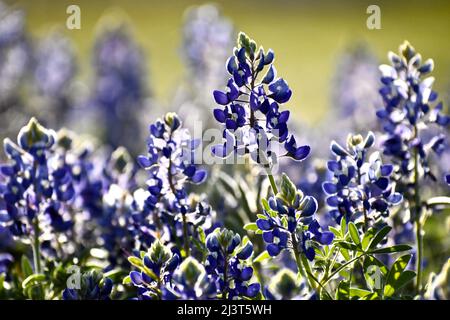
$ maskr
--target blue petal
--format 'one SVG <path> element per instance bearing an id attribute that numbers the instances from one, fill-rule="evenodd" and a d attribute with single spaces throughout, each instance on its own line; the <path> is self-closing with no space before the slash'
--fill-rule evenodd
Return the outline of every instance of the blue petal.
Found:
<path id="1" fill-rule="evenodd" d="M 323 182 L 322 189 L 328 194 L 333 194 L 337 193 L 337 186 L 334 184 L 330 182 L 325 182 L 324 184 Z"/>
<path id="2" fill-rule="evenodd" d="M 310 216 L 314 214 L 317 210 L 318 206 L 317 200 L 314 197 L 308 196 L 303 200 L 307 202 L 305 203 L 302 211 L 301 216 Z"/>
<path id="3" fill-rule="evenodd" d="M 206 170 L 197 170 L 193 177 L 191 179 L 192 182 L 196 184 L 200 184 L 200 183 L 204 182 L 207 176 L 207 174 Z"/>
<path id="4" fill-rule="evenodd" d="M 386 177 L 391 175 L 393 171 L 393 165 L 388 164 L 386 165 L 382 165 L 380 171 L 381 171 L 381 175 Z"/>
<path id="5" fill-rule="evenodd" d="M 213 113 L 216 120 L 221 123 L 224 123 L 226 119 L 226 114 L 223 110 L 219 109 L 214 109 Z"/>
<path id="6" fill-rule="evenodd" d="M 270 244 L 268 244 L 266 249 L 267 249 L 268 252 L 270 256 L 274 257 L 278 255 L 280 252 L 281 251 L 279 247 L 276 245 L 272 243 Z"/>
<path id="7" fill-rule="evenodd" d="M 142 277 L 140 273 L 141 272 L 133 271 L 131 272 L 130 273 L 130 277 L 133 283 L 133 284 L 137 285 L 141 285 L 142 283 Z"/>
<path id="8" fill-rule="evenodd" d="M 226 94 L 218 90 L 215 90 L 213 93 L 216 103 L 223 105 L 227 105 L 229 102 L 228 98 Z"/>

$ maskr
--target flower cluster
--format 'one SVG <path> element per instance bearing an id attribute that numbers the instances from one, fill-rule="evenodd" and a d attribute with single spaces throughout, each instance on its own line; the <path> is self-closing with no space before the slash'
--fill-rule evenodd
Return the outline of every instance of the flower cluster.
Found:
<path id="1" fill-rule="evenodd" d="M 102 273 L 92 270 L 80 276 L 79 283 L 75 283 L 80 287 L 71 289 L 68 288 L 64 290 L 62 296 L 63 300 L 110 300 L 110 296 L 113 288 L 113 283 L 111 279 L 104 277 Z"/>
<path id="2" fill-rule="evenodd" d="M 92 94 L 91 103 L 99 113 L 99 121 L 103 122 L 106 129 L 103 137 L 105 142 L 115 148 L 124 145 L 133 152 L 140 150 L 136 138 L 141 138 L 140 112 L 144 105 L 144 99 L 146 95 L 144 67 L 142 59 L 142 54 L 139 48 L 134 42 L 125 26 L 120 25 L 106 30 L 100 34 L 95 44 L 93 62 L 96 75 L 96 79 Z"/>
<path id="3" fill-rule="evenodd" d="M 253 270 L 252 266 L 245 262 L 253 255 L 253 244 L 246 237 L 241 243 L 241 237 L 230 230 L 224 229 L 216 229 L 206 237 L 206 246 L 208 250 L 208 254 L 205 265 L 207 271 L 215 281 L 218 292 L 222 292 L 222 298 L 227 299 L 234 299 L 237 297 L 246 297 L 253 298 L 260 292 L 260 284 L 256 282 L 249 283 L 253 276 Z"/>
<path id="4" fill-rule="evenodd" d="M 430 169 L 428 162 L 431 150 L 439 154 L 444 150 L 445 134 L 434 134 L 431 139 L 427 139 L 425 133 L 431 124 L 446 128 L 450 123 L 450 117 L 443 113 L 443 106 L 441 102 L 436 104 L 439 95 L 433 90 L 434 77 L 425 77 L 435 68 L 432 58 L 422 62 L 422 56 L 406 41 L 400 47 L 398 55 L 392 52 L 388 53 L 391 65 L 381 65 L 380 69 L 382 73 L 381 81 L 383 85 L 380 91 L 384 104 L 384 108 L 377 111 L 377 115 L 384 124 L 383 129 L 387 133 L 383 143 L 385 155 L 391 156 L 398 166 L 398 173 L 403 177 L 399 180 L 407 181 L 414 174 L 415 160 L 425 176 L 436 179 Z"/>
<path id="5" fill-rule="evenodd" d="M 5 179 L 0 186 L 0 192 L 2 196 L 1 211 L 1 222 L 9 227 L 14 236 L 22 236 L 30 234 L 32 228 L 36 238 L 40 236 L 39 225 L 44 216 L 48 218 L 48 223 L 55 232 L 65 232 L 73 226 L 70 217 L 63 216 L 59 209 L 63 204 L 72 200 L 75 194 L 70 170 L 60 161 L 54 151 L 54 147 L 56 136 L 55 132 L 47 129 L 38 123 L 36 119 L 32 118 L 27 126 L 23 127 L 18 136 L 18 145 L 6 138 L 4 142 L 4 149 L 7 156 L 11 160 L 11 164 L 1 165 L 1 172 Z"/>
<path id="6" fill-rule="evenodd" d="M 147 252 L 141 251 L 139 257 L 131 256 L 128 259 L 130 263 L 140 270 L 138 271 L 131 271 L 128 277 L 124 281 L 124 283 L 131 283 L 138 288 L 138 299 L 155 299 L 162 298 L 162 290 L 163 286 L 170 286 L 173 273 L 180 263 L 180 257 L 178 253 L 173 253 L 168 247 L 163 245 L 159 240 L 155 240 Z"/>
<path id="7" fill-rule="evenodd" d="M 340 146 L 337 142 L 333 141 L 331 145 L 331 150 L 336 159 L 328 162 L 328 168 L 332 176 L 332 180 L 323 183 L 323 190 L 329 195 L 326 201 L 330 208 L 329 214 L 339 223 L 343 216 L 348 221 L 358 221 L 362 219 L 366 228 L 369 224 L 376 221 L 381 217 L 385 217 L 389 215 L 389 207 L 396 205 L 402 201 L 402 195 L 395 191 L 395 185 L 389 180 L 394 168 L 389 164 L 383 164 L 380 156 L 378 152 L 374 152 L 369 157 L 368 152 L 375 142 L 375 135 L 370 131 L 365 139 L 360 135 L 349 135 L 347 139 L 347 148 Z"/>
<path id="8" fill-rule="evenodd" d="M 214 109 L 214 118 L 225 126 L 224 135 L 225 143 L 212 147 L 212 152 L 219 157 L 226 157 L 233 153 L 242 156 L 249 153 L 253 160 L 267 167 L 272 167 L 277 159 L 276 144 L 283 144 L 286 152 L 277 156 L 287 156 L 297 160 L 304 160 L 310 152 L 309 146 L 298 146 L 295 137 L 289 133 L 287 123 L 291 112 L 280 110 L 280 105 L 289 101 L 292 92 L 284 79 L 276 77 L 276 71 L 273 65 L 274 53 L 271 49 L 265 52 L 263 48 L 257 48 L 257 44 L 243 33 L 239 34 L 238 45 L 234 50 L 234 54 L 227 60 L 227 69 L 232 77 L 228 80 L 226 92 L 215 90 L 214 95 L 215 101 L 224 108 Z M 264 76 L 258 78 L 263 72 Z"/>
<path id="9" fill-rule="evenodd" d="M 206 178 L 207 174 L 205 170 L 199 168 L 195 163 L 195 151 L 199 145 L 199 141 L 191 138 L 188 131 L 182 128 L 182 124 L 178 116 L 174 113 L 167 113 L 164 118 L 158 120 L 150 126 L 150 135 L 147 145 L 149 154 L 139 156 L 138 161 L 142 168 L 148 171 L 149 177 L 147 181 L 147 197 L 144 204 L 144 212 L 155 214 L 155 224 L 165 222 L 173 226 L 172 230 L 167 230 L 171 239 L 176 242 L 183 238 L 185 254 L 188 255 L 190 250 L 189 243 L 189 237 L 193 235 L 192 225 L 205 222 L 205 218 L 209 216 L 210 208 L 206 203 L 189 200 L 186 183 L 201 184 Z"/>
<path id="10" fill-rule="evenodd" d="M 302 191 L 297 189 L 290 179 L 285 175 L 283 175 L 281 188 L 281 192 L 274 196 L 270 197 L 268 201 L 264 200 L 263 203 L 264 210 L 262 215 L 258 215 L 256 225 L 267 245 L 266 247 L 268 252 L 271 256 L 277 256 L 283 249 L 294 248 L 304 254 L 310 261 L 314 260 L 315 252 L 313 242 L 326 245 L 330 244 L 333 239 L 333 234 L 328 231 L 322 231 L 319 222 L 315 219 L 315 214 L 318 208 L 317 202 L 314 197 L 304 195 Z"/>

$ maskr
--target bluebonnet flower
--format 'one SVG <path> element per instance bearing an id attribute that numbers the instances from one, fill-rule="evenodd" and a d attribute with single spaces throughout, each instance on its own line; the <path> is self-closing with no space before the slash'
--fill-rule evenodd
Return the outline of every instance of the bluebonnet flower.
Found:
<path id="1" fill-rule="evenodd" d="M 105 142 L 115 148 L 124 145 L 133 153 L 140 149 L 137 143 L 142 136 L 141 111 L 145 107 L 144 100 L 146 96 L 145 83 L 144 65 L 141 51 L 132 38 L 124 24 L 103 31 L 96 40 L 93 56 L 93 65 L 96 73 L 95 84 L 93 89 L 91 105 L 98 111 L 99 115 L 98 121 L 104 125 L 104 132 L 103 138 Z"/>
<path id="2" fill-rule="evenodd" d="M 391 65 L 381 65 L 380 69 L 382 73 L 381 81 L 383 85 L 379 92 L 383 98 L 384 108 L 378 111 L 377 115 L 383 123 L 383 128 L 386 133 L 383 143 L 384 154 L 390 157 L 395 165 L 395 175 L 393 176 L 406 199 L 404 216 L 414 222 L 416 227 L 417 274 L 416 287 L 420 293 L 422 282 L 423 232 L 422 230 L 425 219 L 423 213 L 423 207 L 420 191 L 420 182 L 428 178 L 435 182 L 437 180 L 435 172 L 431 172 L 430 157 L 432 153 L 439 155 L 444 151 L 446 134 L 429 131 L 448 127 L 450 123 L 450 116 L 444 113 L 442 102 L 437 103 L 438 95 L 433 89 L 434 77 L 426 77 L 435 68 L 432 58 L 422 62 L 422 56 L 406 41 L 400 46 L 398 55 L 392 52 L 388 55 Z"/>
<path id="3" fill-rule="evenodd" d="M 164 300 L 173 300 L 177 299 L 188 300 L 204 300 L 217 299 L 217 287 L 214 278 L 206 272 L 205 267 L 193 257 L 187 257 L 173 273 L 173 281 L 168 285 L 162 288 L 162 296 Z"/>
<path id="4" fill-rule="evenodd" d="M 47 117 L 46 120 L 53 125 L 64 123 L 69 110 L 72 105 L 72 98 L 70 94 L 71 86 L 77 70 L 74 51 L 68 38 L 64 37 L 60 32 L 54 32 L 40 42 L 35 55 L 34 78 L 34 84 L 40 99 L 37 99 L 35 108 L 39 110 L 39 114 L 45 113 Z"/>
<path id="5" fill-rule="evenodd" d="M 130 263 L 138 269 L 138 271 L 131 271 L 128 277 L 124 279 L 124 283 L 131 283 L 138 288 L 138 299 L 161 299 L 162 295 L 161 291 L 163 287 L 170 284 L 174 270 L 177 268 L 180 263 L 181 259 L 178 253 L 173 253 L 168 247 L 163 245 L 159 240 L 155 240 L 147 252 L 141 251 L 139 257 L 131 256 L 128 259 Z"/>
<path id="6" fill-rule="evenodd" d="M 184 243 L 185 256 L 189 255 L 190 250 L 189 239 L 196 230 L 191 226 L 195 222 L 204 221 L 211 211 L 206 203 L 198 202 L 192 205 L 186 188 L 188 183 L 195 184 L 201 184 L 206 178 L 207 172 L 195 165 L 195 151 L 199 145 L 199 141 L 191 138 L 187 129 L 182 128 L 181 119 L 174 113 L 167 113 L 163 119 L 158 119 L 154 124 L 150 125 L 150 135 L 147 146 L 148 150 L 147 156 L 141 155 L 137 159 L 142 168 L 148 171 L 149 177 L 147 181 L 147 196 L 144 207 L 146 213 L 155 215 L 155 224 L 159 224 L 158 220 L 163 219 L 170 225 L 175 227 L 169 232 L 175 232 L 172 239 L 178 243 L 181 238 Z M 182 231 L 180 235 L 177 230 Z"/>
<path id="7" fill-rule="evenodd" d="M 279 156 L 287 156 L 297 160 L 304 160 L 310 152 L 310 146 L 299 146 L 294 136 L 290 134 L 287 125 L 290 113 L 286 110 L 280 110 L 280 105 L 289 101 L 292 92 L 284 79 L 276 77 L 275 67 L 273 66 L 274 52 L 270 49 L 266 53 L 262 47 L 257 50 L 256 43 L 241 32 L 238 39 L 238 46 L 234 50 L 234 55 L 227 60 L 227 70 L 232 75 L 227 84 L 227 92 L 214 90 L 214 98 L 217 104 L 224 106 L 214 110 L 214 116 L 218 122 L 224 124 L 224 144 L 212 147 L 213 154 L 220 157 L 226 157 L 233 153 L 240 155 L 251 154 L 253 160 L 270 168 L 275 164 L 277 155 L 275 143 L 284 145 L 286 151 Z M 265 71 L 264 76 L 257 78 Z"/>
<path id="8" fill-rule="evenodd" d="M 239 297 L 248 297 L 253 298 L 260 292 L 260 284 L 256 282 L 250 283 L 253 276 L 253 268 L 250 263 L 244 262 L 252 256 L 253 252 L 253 245 L 246 237 L 241 243 L 241 237 L 230 230 L 224 229 L 217 229 L 206 237 L 206 246 L 208 250 L 208 254 L 205 264 L 206 271 L 212 276 L 216 283 L 218 292 L 222 292 L 222 298 L 227 299 L 233 299 Z"/>
<path id="9" fill-rule="evenodd" d="M 378 66 L 378 62 L 366 44 L 359 43 L 349 48 L 341 55 L 337 64 L 332 86 L 331 115 L 326 124 L 328 131 L 333 131 L 333 133 L 365 130 L 376 130 L 376 123 L 366 114 L 371 114 L 382 102 L 380 97 L 377 92 L 379 77 Z M 330 127 L 331 122 L 334 124 Z"/>
<path id="10" fill-rule="evenodd" d="M 329 196 L 326 201 L 330 208 L 329 214 L 339 223 L 342 217 L 345 217 L 346 221 L 358 221 L 362 218 L 366 231 L 369 224 L 388 216 L 390 207 L 399 204 L 402 200 L 402 194 L 395 192 L 395 184 L 390 181 L 390 177 L 394 169 L 392 165 L 388 164 L 383 164 L 380 156 L 378 152 L 374 152 L 369 157 L 368 152 L 375 141 L 375 135 L 370 131 L 365 139 L 360 135 L 349 135 L 347 139 L 347 148 L 341 147 L 335 140 L 331 144 L 331 150 L 336 159 L 328 162 L 328 169 L 333 175 L 332 180 L 323 183 L 323 189 Z"/>
<path id="11" fill-rule="evenodd" d="M 333 234 L 328 231 L 322 231 L 320 226 L 315 216 L 318 207 L 316 199 L 310 196 L 305 196 L 302 191 L 297 189 L 287 176 L 283 174 L 282 183 L 282 189 L 280 193 L 263 201 L 263 214 L 258 216 L 256 223 L 257 228 L 266 243 L 267 252 L 272 256 L 277 256 L 283 249 L 291 249 L 295 247 L 294 252 L 297 250 L 306 256 L 310 261 L 314 261 L 315 253 L 313 243 L 328 245 L 333 241 Z"/>
<path id="12" fill-rule="evenodd" d="M 222 13 L 218 6 L 212 3 L 189 7 L 185 13 L 181 32 L 182 36 L 181 53 L 186 66 L 185 78 L 175 92 L 171 105 L 176 107 L 177 112 L 184 121 L 186 127 L 192 130 L 200 124 L 207 128 L 213 127 L 216 123 L 210 111 L 215 104 L 209 93 L 226 81 L 227 73 L 223 67 L 223 63 L 234 46 L 235 32 L 232 23 Z"/>
<path id="13" fill-rule="evenodd" d="M 433 124 L 445 128 L 450 124 L 450 117 L 443 113 L 443 103 L 436 103 L 438 95 L 432 88 L 434 77 L 424 77 L 433 70 L 434 66 L 433 60 L 422 61 L 421 57 L 409 43 L 405 42 L 400 47 L 399 55 L 389 52 L 389 59 L 392 65 L 380 65 L 383 86 L 380 91 L 384 104 L 384 108 L 377 111 L 377 116 L 381 119 L 386 136 L 383 142 L 384 154 L 390 156 L 398 167 L 397 171 L 402 178 L 397 180 L 406 181 L 415 174 L 414 170 L 416 158 L 422 174 L 436 180 L 429 167 L 428 157 L 431 152 L 441 153 L 445 135 L 443 134 L 434 135 L 427 140 L 424 139 L 424 134 L 429 126 Z M 403 186 L 408 194 L 412 192 L 411 188 Z"/>
<path id="14" fill-rule="evenodd" d="M 1 174 L 4 178 L 0 185 L 0 208 L 2 225 L 9 228 L 10 232 L 18 239 L 26 241 L 29 235 L 34 239 L 32 244 L 35 255 L 35 267 L 39 268 L 40 259 L 39 250 L 41 246 L 40 237 L 44 235 L 48 242 L 42 244 L 42 249 L 47 248 L 47 243 L 51 244 L 56 249 L 60 243 L 59 235 L 68 233 L 73 227 L 72 215 L 66 206 L 70 206 L 75 196 L 72 171 L 56 152 L 56 133 L 52 130 L 46 129 L 36 121 L 33 117 L 28 124 L 21 129 L 18 135 L 18 144 L 13 143 L 9 138 L 4 140 L 4 150 L 11 162 L 1 166 Z"/>
<path id="15" fill-rule="evenodd" d="M 63 300 L 110 300 L 110 297 L 113 286 L 112 280 L 104 277 L 102 273 L 93 270 L 81 275 L 80 284 L 80 288 L 66 288 L 63 292 L 62 296 Z"/>
<path id="16" fill-rule="evenodd" d="M 0 3 L 0 115 L 0 134 L 2 138 L 16 132 L 20 128 L 19 125 L 27 120 L 29 116 L 28 111 L 22 100 L 21 90 L 25 82 L 27 73 L 31 63 L 31 50 L 29 41 L 25 33 L 25 16 L 23 11 L 8 5 L 2 1 Z"/>

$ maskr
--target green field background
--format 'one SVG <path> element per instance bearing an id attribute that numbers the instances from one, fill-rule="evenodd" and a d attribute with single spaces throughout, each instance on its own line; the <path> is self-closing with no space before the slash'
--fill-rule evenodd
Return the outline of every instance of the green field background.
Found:
<path id="1" fill-rule="evenodd" d="M 450 27 L 450 1 L 401 1 L 301 1 L 287 0 L 271 1 L 229 0 L 215 2 L 223 9 L 223 13 L 232 20 L 237 30 L 243 30 L 265 47 L 272 47 L 277 55 L 277 70 L 289 83 L 294 93 L 290 106 L 296 118 L 313 124 L 320 120 L 333 105 L 330 99 L 331 79 L 334 73 L 336 60 L 345 49 L 355 41 L 365 41 L 381 61 L 386 61 L 386 52 L 396 49 L 403 40 L 408 39 L 425 58 L 432 57 L 435 61 L 436 88 L 445 94 L 450 87 L 449 33 Z M 148 58 L 149 83 L 156 98 L 170 109 L 170 100 L 175 86 L 183 77 L 185 71 L 180 53 L 181 33 L 183 14 L 187 8 L 206 1 L 169 0 L 161 1 L 129 0 L 125 1 L 113 0 L 22 0 L 8 2 L 24 9 L 27 16 L 27 29 L 36 37 L 44 36 L 51 29 L 58 26 L 64 28 L 67 16 L 66 9 L 69 4 L 76 4 L 81 7 L 82 30 L 66 31 L 67 35 L 73 39 L 80 61 L 80 77 L 88 79 L 91 74 L 90 55 L 98 26 L 107 16 L 127 20 L 135 37 Z M 374 3 L 381 6 L 382 30 L 368 30 L 366 26 L 367 6 Z"/>

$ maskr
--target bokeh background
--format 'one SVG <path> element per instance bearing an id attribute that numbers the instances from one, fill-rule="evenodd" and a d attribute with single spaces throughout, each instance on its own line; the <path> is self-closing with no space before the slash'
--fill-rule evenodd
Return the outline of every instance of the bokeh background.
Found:
<path id="1" fill-rule="evenodd" d="M 274 49 L 278 58 L 276 66 L 280 74 L 288 81 L 294 92 L 291 104 L 296 111 L 294 115 L 313 125 L 321 120 L 332 106 L 332 77 L 336 69 L 336 62 L 346 49 L 358 42 L 364 42 L 379 61 L 386 61 L 386 53 L 390 50 L 396 50 L 401 41 L 407 39 L 426 57 L 433 57 L 436 65 L 436 90 L 446 94 L 450 85 L 450 65 L 448 33 L 450 29 L 450 2 L 443 0 L 419 1 L 413 0 L 376 1 L 381 8 L 382 30 L 368 30 L 366 26 L 367 7 L 375 1 L 357 0 L 351 1 L 273 0 L 223 0 L 214 2 L 221 8 L 224 15 L 229 18 L 237 30 L 243 30 L 259 42 Z M 82 30 L 64 30 L 65 35 L 70 38 L 73 42 L 80 65 L 78 77 L 86 81 L 92 75 L 91 56 L 96 33 L 102 21 L 111 16 L 127 22 L 137 43 L 142 49 L 146 58 L 147 73 L 154 96 L 169 109 L 174 89 L 186 71 L 180 51 L 182 39 L 183 18 L 187 8 L 205 3 L 205 1 L 171 0 L 162 1 L 134 0 L 79 0 L 75 1 L 57 0 L 24 0 L 5 2 L 24 9 L 26 16 L 26 29 L 35 37 L 43 37 L 56 26 L 64 28 L 67 16 L 66 9 L 69 4 L 77 4 L 81 7 Z"/>

